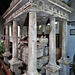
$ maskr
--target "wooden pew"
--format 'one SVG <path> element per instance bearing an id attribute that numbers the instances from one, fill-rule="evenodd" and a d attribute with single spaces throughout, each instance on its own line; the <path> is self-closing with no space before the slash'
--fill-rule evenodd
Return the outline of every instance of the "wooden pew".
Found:
<path id="1" fill-rule="evenodd" d="M 0 60 L 0 65 L 1 63 L 0 68 L 3 68 L 7 75 L 11 75 L 11 71 L 10 73 L 9 71 L 1 59 Z"/>

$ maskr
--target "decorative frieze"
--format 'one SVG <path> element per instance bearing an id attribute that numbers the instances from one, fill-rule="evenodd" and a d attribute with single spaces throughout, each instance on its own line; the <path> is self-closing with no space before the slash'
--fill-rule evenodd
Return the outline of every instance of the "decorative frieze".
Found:
<path id="1" fill-rule="evenodd" d="M 7 23 L 12 20 L 13 18 L 15 18 L 26 12 L 26 11 L 28 11 L 29 9 L 32 9 L 37 11 L 42 11 L 47 13 L 56 17 L 58 17 L 63 19 L 69 20 L 69 18 L 68 18 L 68 12 L 71 12 L 71 8 L 67 6 L 67 7 L 69 11 L 66 10 L 66 6 L 65 7 L 61 5 L 59 6 L 59 4 L 57 4 L 58 2 L 54 0 L 53 1 L 55 1 L 55 5 L 54 2 L 52 2 L 52 0 L 47 0 L 46 2 L 45 0 L 27 0 L 25 4 L 23 3 L 22 7 L 19 8 L 18 10 L 16 10 L 14 13 L 11 11 L 18 7 L 17 6 L 25 0 L 21 1 L 21 0 L 18 1 L 17 4 L 13 8 L 9 10 L 9 7 L 8 10 L 5 12 L 5 14 L 3 15 L 4 18 L 6 18 L 6 23 Z M 10 8 L 11 8 L 12 3 L 10 4 Z M 9 14 L 12 13 L 11 17 Z M 7 16 L 9 17 L 7 18 Z M 61 3 L 60 3 L 61 4 Z M 60 7 L 61 6 L 61 7 Z M 61 7 L 62 7 L 62 8 Z M 9 16 L 8 16 L 9 15 Z"/>
<path id="2" fill-rule="evenodd" d="M 62 9 L 61 10 L 58 6 L 54 5 L 51 3 L 47 1 L 46 2 L 41 0 L 37 1 L 38 0 L 33 0 L 33 8 L 34 8 L 40 11 L 40 10 L 52 15 L 55 15 L 53 16 L 57 17 L 69 20 L 68 15 L 68 13 Z"/>
<path id="3" fill-rule="evenodd" d="M 12 3 L 11 1 L 10 6 L 7 10 L 3 15 L 4 19 L 5 18 L 16 8 L 24 4 L 25 2 L 25 4 L 30 0 L 12 0 Z"/>

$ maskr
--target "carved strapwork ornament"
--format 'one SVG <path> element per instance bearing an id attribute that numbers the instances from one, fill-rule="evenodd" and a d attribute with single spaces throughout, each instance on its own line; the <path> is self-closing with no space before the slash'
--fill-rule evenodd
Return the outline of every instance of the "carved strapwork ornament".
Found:
<path id="1" fill-rule="evenodd" d="M 29 12 L 30 9 L 31 11 L 31 9 L 36 11 L 39 12 L 39 11 L 44 12 L 48 14 L 55 16 L 53 17 L 64 19 L 68 21 L 69 20 L 68 13 L 71 13 L 72 9 L 70 7 L 59 0 L 15 0 L 17 1 L 13 0 L 10 5 L 10 6 L 5 13 L 4 12 L 3 18 L 7 20 L 5 22 L 7 23 L 13 20 L 13 18 L 14 18 L 18 17 L 27 12 Z"/>

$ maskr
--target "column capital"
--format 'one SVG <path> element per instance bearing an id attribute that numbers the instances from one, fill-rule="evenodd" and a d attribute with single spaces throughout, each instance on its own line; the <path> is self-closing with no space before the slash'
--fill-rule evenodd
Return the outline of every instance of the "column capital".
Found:
<path id="1" fill-rule="evenodd" d="M 29 12 L 38 12 L 34 9 L 30 9 Z"/>
<path id="2" fill-rule="evenodd" d="M 19 19 L 15 18 L 12 20 L 17 22 L 18 20 Z"/>
<path id="3" fill-rule="evenodd" d="M 20 19 L 21 18 L 15 18 L 12 20 L 18 22 Z"/>
<path id="4" fill-rule="evenodd" d="M 68 58 L 60 57 L 62 58 L 58 60 L 59 64 L 67 65 L 71 63 L 71 62 Z"/>
<path id="5" fill-rule="evenodd" d="M 54 16 L 50 16 L 50 19 L 56 18 Z"/>
<path id="6" fill-rule="evenodd" d="M 14 18 L 13 21 L 14 23 L 14 21 L 18 24 L 16 25 L 20 25 L 22 24 L 18 21 L 21 19 L 17 18 Z"/>
<path id="7" fill-rule="evenodd" d="M 66 22 L 68 21 L 65 19 L 60 20 L 63 22 L 65 21 Z"/>
<path id="8" fill-rule="evenodd" d="M 54 16 L 50 16 L 50 24 L 51 22 L 51 21 L 55 21 L 55 17 Z"/>
<path id="9" fill-rule="evenodd" d="M 62 20 L 62 22 L 67 22 L 67 20 Z"/>
<path id="10" fill-rule="evenodd" d="M 5 27 L 7 24 L 8 26 L 12 24 L 12 22 L 7 22 L 9 23 L 4 23 Z"/>

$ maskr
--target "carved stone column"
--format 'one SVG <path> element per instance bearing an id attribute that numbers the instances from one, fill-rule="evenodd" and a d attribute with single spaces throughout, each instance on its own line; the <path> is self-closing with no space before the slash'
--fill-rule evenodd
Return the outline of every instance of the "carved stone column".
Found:
<path id="1" fill-rule="evenodd" d="M 18 28 L 17 21 L 14 20 L 13 23 L 13 45 L 12 58 L 9 62 L 10 63 L 10 67 L 13 72 L 15 72 L 15 75 L 20 75 L 21 72 L 18 68 L 20 65 L 21 67 L 22 61 L 18 60 Z"/>
<path id="2" fill-rule="evenodd" d="M 45 35 L 46 33 L 46 25 L 43 25 L 43 30 L 42 31 Z"/>
<path id="3" fill-rule="evenodd" d="M 20 28 L 20 36 L 22 36 L 23 30 L 23 25 L 21 25 Z"/>
<path id="4" fill-rule="evenodd" d="M 39 75 L 39 73 L 37 71 L 37 19 L 36 12 L 29 12 L 29 50 L 28 63 L 28 75 Z"/>
<path id="5" fill-rule="evenodd" d="M 46 67 L 46 75 L 59 75 L 59 72 L 58 72 L 61 67 L 56 64 L 56 31 L 55 20 L 54 16 L 53 18 L 52 16 L 50 21 L 51 21 L 50 27 L 49 40 L 49 61 L 48 65 L 46 65 L 45 69 Z"/>
<path id="6" fill-rule="evenodd" d="M 4 61 L 6 64 L 10 64 L 8 62 L 8 57 L 12 55 L 11 54 L 9 50 L 9 22 L 6 26 L 6 30 L 5 39 L 5 53 L 3 55 L 4 57 Z"/>
<path id="7" fill-rule="evenodd" d="M 68 60 L 67 55 L 67 21 L 63 21 L 62 32 L 62 56 L 60 60 L 58 60 L 59 63 L 62 68 L 60 71 L 60 75 L 67 75 L 67 67 L 69 63 L 70 63 L 72 62 Z"/>

